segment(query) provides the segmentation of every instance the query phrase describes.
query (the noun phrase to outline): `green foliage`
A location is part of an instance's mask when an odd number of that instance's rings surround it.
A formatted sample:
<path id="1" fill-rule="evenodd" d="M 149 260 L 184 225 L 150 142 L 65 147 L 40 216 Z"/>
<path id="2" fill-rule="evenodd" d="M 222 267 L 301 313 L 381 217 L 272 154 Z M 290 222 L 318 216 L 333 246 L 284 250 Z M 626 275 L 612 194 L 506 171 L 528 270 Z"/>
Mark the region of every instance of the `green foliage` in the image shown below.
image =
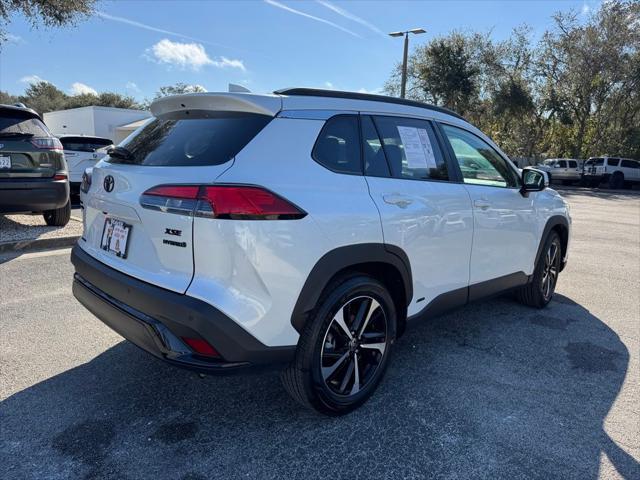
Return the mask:
<path id="1" fill-rule="evenodd" d="M 182 94 L 191 93 L 199 93 L 206 92 L 206 89 L 200 85 L 194 85 L 186 84 L 182 82 L 179 82 L 174 85 L 164 86 L 160 87 L 156 93 L 154 99 L 157 99 L 165 96 Z"/>
<path id="2" fill-rule="evenodd" d="M 640 157 L 640 2 L 618 0 L 603 3 L 598 11 L 580 22 L 577 12 L 559 13 L 553 17 L 553 27 L 544 33 L 537 45 L 532 43 L 530 29 L 525 26 L 515 29 L 507 41 L 495 42 L 487 35 L 454 32 L 415 49 L 409 61 L 408 97 L 429 102 L 456 110 L 489 134 L 512 156 L 538 159 L 542 157 L 567 156 L 578 158 L 606 154 Z M 397 95 L 400 78 L 398 65 L 387 82 L 386 92 Z"/>
<path id="3" fill-rule="evenodd" d="M 116 93 L 112 92 L 103 92 L 97 95 L 91 94 L 69 95 L 65 93 L 49 82 L 42 81 L 30 85 L 25 91 L 24 95 L 16 96 L 0 91 L 0 104 L 12 104 L 20 102 L 42 114 L 52 111 L 89 106 L 101 106 L 139 109 L 143 107 L 137 103 L 134 98 Z"/>
<path id="4" fill-rule="evenodd" d="M 12 16 L 19 14 L 25 18 L 35 27 L 41 24 L 47 27 L 59 27 L 76 23 L 79 19 L 86 17 L 93 13 L 96 0 L 0 0 L 0 47 L 6 38 L 6 32 L 5 27 L 10 21 Z"/>

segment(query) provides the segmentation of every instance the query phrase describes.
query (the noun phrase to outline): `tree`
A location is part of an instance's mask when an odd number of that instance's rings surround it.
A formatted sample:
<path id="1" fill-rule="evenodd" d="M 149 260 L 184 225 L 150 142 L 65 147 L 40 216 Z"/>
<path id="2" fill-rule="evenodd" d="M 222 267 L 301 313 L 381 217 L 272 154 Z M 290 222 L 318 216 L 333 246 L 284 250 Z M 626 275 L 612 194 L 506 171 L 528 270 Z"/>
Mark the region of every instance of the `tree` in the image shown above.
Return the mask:
<path id="1" fill-rule="evenodd" d="M 18 101 L 22 102 L 28 107 L 33 109 L 42 115 L 47 112 L 66 108 L 68 96 L 54 85 L 45 81 L 42 81 L 32 84 L 26 89 L 24 95 L 18 96 Z"/>
<path id="2" fill-rule="evenodd" d="M 182 82 L 179 82 L 173 85 L 165 86 L 160 87 L 156 93 L 154 99 L 157 99 L 165 96 L 182 94 L 193 93 L 199 93 L 206 92 L 206 90 L 203 86 L 199 85 L 194 85 L 186 84 Z"/>
<path id="3" fill-rule="evenodd" d="M 638 155 L 639 151 L 632 146 L 640 143 L 630 126 L 637 126 L 640 122 L 640 105 L 638 96 L 640 63 L 638 48 L 640 44 L 640 4 L 636 2 L 604 2 L 596 14 L 585 23 L 581 25 L 575 12 L 555 14 L 555 28 L 545 33 L 542 42 L 542 53 L 539 61 L 541 74 L 545 83 L 545 100 L 550 118 L 555 119 L 568 127 L 567 132 L 572 138 L 571 155 L 577 158 L 607 153 L 625 155 Z"/>
<path id="4" fill-rule="evenodd" d="M 0 47 L 6 39 L 6 26 L 11 22 L 11 17 L 17 14 L 21 14 L 36 28 L 40 23 L 47 27 L 58 27 L 75 24 L 79 20 L 92 14 L 94 11 L 96 0 L 0 0 Z"/>
<path id="5" fill-rule="evenodd" d="M 416 48 L 409 58 L 408 97 L 445 106 L 457 111 L 492 137 L 510 155 L 536 160 L 543 158 L 566 156 L 581 158 L 606 154 L 640 158 L 640 2 L 628 0 L 612 0 L 603 3 L 591 16 L 585 18 L 572 11 L 554 14 L 552 27 L 544 33 L 538 44 L 532 42 L 530 29 L 525 26 L 517 27 L 508 39 L 497 43 L 487 34 L 453 32 Z M 388 93 L 398 95 L 399 70 L 396 66 L 385 88 Z"/>

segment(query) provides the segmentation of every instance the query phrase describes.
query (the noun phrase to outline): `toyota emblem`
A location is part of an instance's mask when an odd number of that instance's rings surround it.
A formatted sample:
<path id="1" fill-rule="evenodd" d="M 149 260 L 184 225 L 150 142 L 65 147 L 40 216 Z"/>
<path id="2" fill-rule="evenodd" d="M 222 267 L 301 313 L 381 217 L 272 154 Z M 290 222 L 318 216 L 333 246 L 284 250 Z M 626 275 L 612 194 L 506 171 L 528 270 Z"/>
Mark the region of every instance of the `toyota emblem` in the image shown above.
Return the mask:
<path id="1" fill-rule="evenodd" d="M 103 185 L 106 192 L 111 192 L 114 188 L 115 181 L 114 180 L 113 176 L 109 175 L 107 175 L 104 179 Z"/>

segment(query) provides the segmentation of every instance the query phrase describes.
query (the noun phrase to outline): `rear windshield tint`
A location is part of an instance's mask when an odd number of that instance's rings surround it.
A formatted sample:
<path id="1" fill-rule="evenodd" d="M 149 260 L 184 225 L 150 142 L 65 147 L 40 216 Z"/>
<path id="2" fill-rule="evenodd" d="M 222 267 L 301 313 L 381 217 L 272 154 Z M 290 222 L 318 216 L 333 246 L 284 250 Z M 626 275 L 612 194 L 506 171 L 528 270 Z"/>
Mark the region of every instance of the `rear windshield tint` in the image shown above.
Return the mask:
<path id="1" fill-rule="evenodd" d="M 26 112 L 23 114 L 19 112 L 0 110 L 0 133 L 20 133 L 31 134 L 40 137 L 46 137 L 50 136 L 49 130 L 47 128 L 41 120 Z"/>
<path id="2" fill-rule="evenodd" d="M 127 159 L 110 157 L 108 161 L 112 163 L 122 163 L 153 166 L 196 166 L 219 165 L 229 161 L 268 124 L 272 117 L 258 114 L 243 114 L 230 116 L 210 118 L 153 119 L 136 134 L 120 145 L 132 154 Z"/>

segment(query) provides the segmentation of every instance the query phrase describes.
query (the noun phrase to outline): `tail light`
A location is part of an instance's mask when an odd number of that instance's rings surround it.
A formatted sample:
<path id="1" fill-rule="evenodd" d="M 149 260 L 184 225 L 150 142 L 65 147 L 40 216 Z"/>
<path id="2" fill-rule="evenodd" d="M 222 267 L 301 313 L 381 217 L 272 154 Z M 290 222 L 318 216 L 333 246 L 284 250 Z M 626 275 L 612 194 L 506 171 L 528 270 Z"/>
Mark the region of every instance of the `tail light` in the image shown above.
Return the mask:
<path id="1" fill-rule="evenodd" d="M 155 209 L 170 213 L 186 214 L 218 219 L 257 220 L 275 220 L 298 219 L 305 217 L 306 213 L 285 199 L 266 189 L 256 186 L 232 185 L 217 185 L 213 186 L 199 185 L 161 185 L 152 188 L 143 193 L 140 200 L 141 205 L 145 208 Z"/>
<path id="2" fill-rule="evenodd" d="M 217 350 L 206 341 L 202 339 L 196 338 L 185 337 L 181 337 L 184 342 L 196 353 L 200 355 L 211 357 L 215 357 L 220 358 L 220 355 Z"/>
<path id="3" fill-rule="evenodd" d="M 66 173 L 56 173 L 54 176 L 54 181 L 60 181 L 67 180 L 68 177 Z"/>
<path id="4" fill-rule="evenodd" d="M 92 181 L 92 168 L 87 168 L 83 173 L 80 188 L 83 193 L 87 193 L 89 191 Z"/>
<path id="5" fill-rule="evenodd" d="M 52 137 L 35 137 L 30 140 L 32 145 L 39 149 L 54 150 L 63 150 L 63 147 L 59 139 Z"/>

